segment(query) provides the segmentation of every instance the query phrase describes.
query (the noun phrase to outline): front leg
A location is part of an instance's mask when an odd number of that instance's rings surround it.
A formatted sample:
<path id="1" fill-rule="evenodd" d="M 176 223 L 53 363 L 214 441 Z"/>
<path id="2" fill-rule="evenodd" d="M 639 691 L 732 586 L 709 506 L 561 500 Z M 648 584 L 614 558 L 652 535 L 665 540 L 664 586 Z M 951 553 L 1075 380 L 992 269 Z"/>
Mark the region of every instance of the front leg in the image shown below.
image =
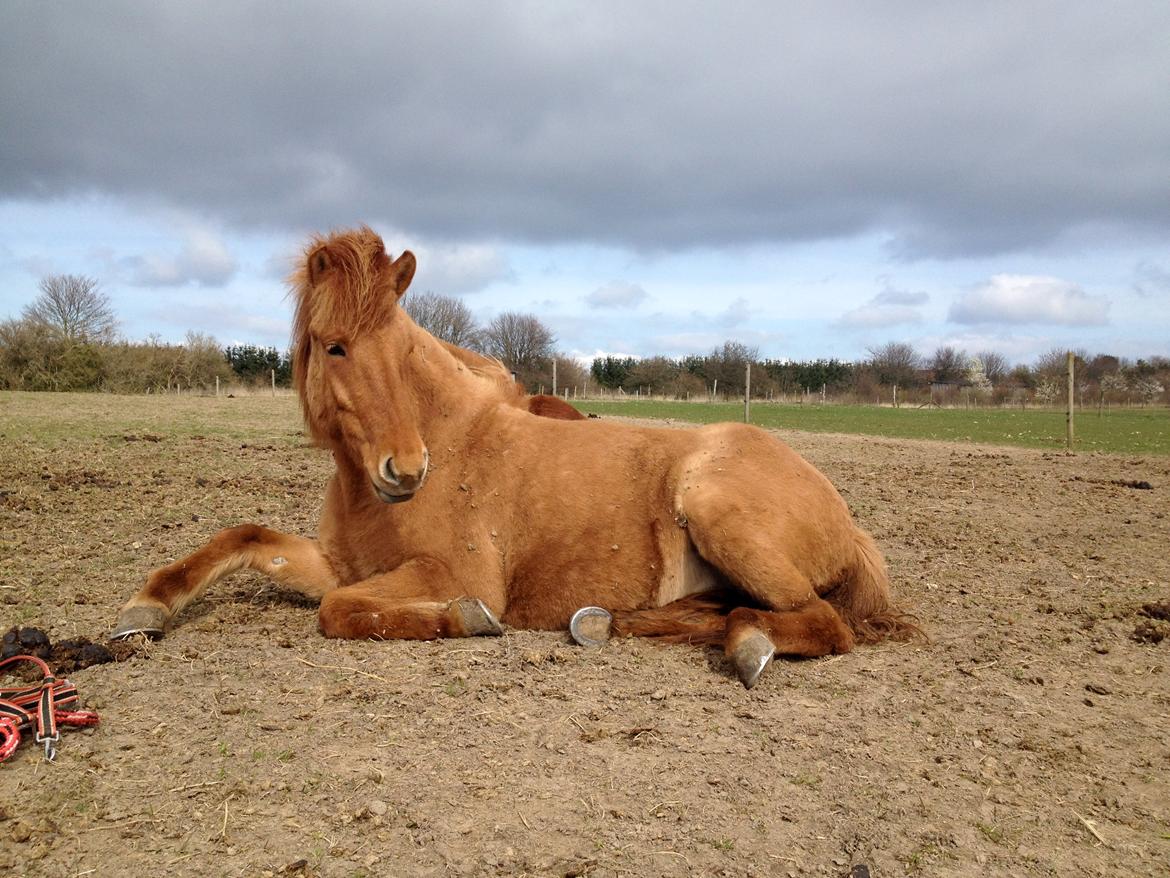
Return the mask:
<path id="1" fill-rule="evenodd" d="M 111 639 L 119 639 L 138 633 L 161 638 L 168 622 L 186 606 L 201 595 L 207 587 L 228 575 L 246 567 L 266 574 L 281 584 L 316 600 L 339 585 L 337 576 L 316 540 L 285 534 L 255 524 L 246 524 L 220 531 L 206 544 L 191 555 L 156 570 L 150 575 L 146 584 L 120 611 Z"/>
<path id="2" fill-rule="evenodd" d="M 406 562 L 394 570 L 330 592 L 323 597 L 319 613 L 319 627 L 325 636 L 346 639 L 428 639 L 502 634 L 502 629 L 496 616 L 483 601 L 469 596 L 443 563 L 431 558 L 417 557 Z"/>

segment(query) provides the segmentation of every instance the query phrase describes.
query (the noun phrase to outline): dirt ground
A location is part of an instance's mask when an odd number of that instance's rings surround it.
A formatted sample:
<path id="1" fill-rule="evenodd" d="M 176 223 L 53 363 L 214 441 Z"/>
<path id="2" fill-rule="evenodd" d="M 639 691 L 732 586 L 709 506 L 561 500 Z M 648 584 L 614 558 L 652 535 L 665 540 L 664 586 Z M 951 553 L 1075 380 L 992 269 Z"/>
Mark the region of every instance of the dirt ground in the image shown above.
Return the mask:
<path id="1" fill-rule="evenodd" d="M 0 768 L 0 874 L 36 876 L 686 875 L 1163 876 L 1170 873 L 1170 641 L 1170 623 L 1141 615 L 1142 604 L 1170 600 L 1170 458 L 1064 454 L 846 436 L 784 433 L 782 437 L 826 472 L 886 552 L 899 598 L 920 617 L 932 643 L 883 645 L 824 660 L 776 661 L 756 688 L 745 692 L 717 651 L 621 640 L 594 652 L 575 648 L 562 634 L 509 631 L 501 638 L 419 643 L 335 642 L 317 634 L 315 607 L 251 574 L 237 574 L 185 613 L 168 637 L 122 662 L 86 668 L 70 676 L 103 721 L 97 729 L 64 732 L 59 757 L 49 765 L 29 743 Z M 150 433 L 125 431 L 114 402 L 96 406 L 83 435 L 44 435 L 0 423 L 0 627 L 37 624 L 54 639 L 102 635 L 149 569 L 191 551 L 220 528 L 251 520 L 311 535 L 331 461 L 303 443 L 293 402 L 284 400 L 259 440 L 191 428 L 161 412 Z"/>

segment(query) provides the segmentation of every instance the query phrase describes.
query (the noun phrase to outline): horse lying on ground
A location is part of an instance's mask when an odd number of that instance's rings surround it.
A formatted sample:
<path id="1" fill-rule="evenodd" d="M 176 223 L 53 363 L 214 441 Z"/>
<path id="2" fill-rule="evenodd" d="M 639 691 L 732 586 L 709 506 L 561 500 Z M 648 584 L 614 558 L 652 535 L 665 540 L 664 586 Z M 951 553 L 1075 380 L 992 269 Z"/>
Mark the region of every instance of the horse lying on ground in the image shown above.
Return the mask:
<path id="1" fill-rule="evenodd" d="M 892 607 L 884 562 L 872 538 L 855 525 L 844 502 L 824 476 L 783 443 L 751 425 L 725 424 L 682 430 L 545 419 L 527 412 L 511 379 L 497 363 L 464 359 L 416 325 L 399 305 L 416 269 L 410 252 L 391 262 L 378 235 L 366 228 L 313 240 L 295 277 L 294 373 L 306 424 L 315 441 L 332 451 L 337 468 L 328 486 L 317 540 L 282 534 L 253 524 L 229 528 L 191 555 L 155 571 L 120 613 L 114 637 L 142 631 L 158 635 L 173 616 L 218 578 L 248 566 L 320 602 L 319 629 L 331 638 L 424 639 L 501 633 L 501 621 L 519 628 L 564 629 L 573 620 L 579 642 L 601 640 L 612 633 L 723 645 L 744 685 L 753 686 L 775 653 L 810 657 L 847 652 L 857 643 L 909 635 L 917 629 Z"/>

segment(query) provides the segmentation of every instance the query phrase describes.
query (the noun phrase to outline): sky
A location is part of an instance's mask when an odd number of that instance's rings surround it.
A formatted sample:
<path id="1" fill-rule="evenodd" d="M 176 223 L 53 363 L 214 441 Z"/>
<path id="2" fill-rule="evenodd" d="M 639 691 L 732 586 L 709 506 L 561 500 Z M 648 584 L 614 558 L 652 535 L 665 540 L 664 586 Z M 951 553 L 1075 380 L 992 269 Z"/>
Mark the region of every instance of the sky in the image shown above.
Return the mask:
<path id="1" fill-rule="evenodd" d="M 860 358 L 888 341 L 911 342 L 924 356 L 945 345 L 1028 363 L 1056 347 L 1137 358 L 1170 354 L 1170 8 L 1167 2 L 727 2 L 353 2 L 6 2 L 0 18 L 0 319 L 18 317 L 49 273 L 91 275 L 111 299 L 126 338 L 179 341 L 189 329 L 229 342 L 287 346 L 291 311 L 284 281 L 312 234 L 366 223 L 382 234 L 391 253 L 412 249 L 420 264 L 412 289 L 459 296 L 482 323 L 507 310 L 536 314 L 556 334 L 558 349 L 572 356 L 701 354 L 734 339 L 773 359 Z"/>

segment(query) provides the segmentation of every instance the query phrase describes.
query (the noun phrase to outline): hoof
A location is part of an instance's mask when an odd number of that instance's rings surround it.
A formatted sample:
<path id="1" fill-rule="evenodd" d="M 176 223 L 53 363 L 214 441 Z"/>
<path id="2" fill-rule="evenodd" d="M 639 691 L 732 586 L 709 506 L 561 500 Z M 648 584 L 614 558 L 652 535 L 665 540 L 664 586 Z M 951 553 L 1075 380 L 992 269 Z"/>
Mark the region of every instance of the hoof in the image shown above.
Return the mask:
<path id="1" fill-rule="evenodd" d="M 739 678 L 746 689 L 752 688 L 758 681 L 762 673 L 771 662 L 775 651 L 772 641 L 765 635 L 761 633 L 754 633 L 737 646 L 731 656 Z"/>
<path id="2" fill-rule="evenodd" d="M 120 612 L 114 629 L 108 638 L 112 640 L 123 640 L 137 634 L 141 634 L 152 640 L 161 639 L 164 635 L 165 626 L 167 615 L 161 608 L 150 606 L 129 607 Z"/>
<path id="3" fill-rule="evenodd" d="M 569 624 L 569 631 L 572 638 L 578 645 L 589 647 L 602 645 L 611 638 L 612 615 L 604 609 L 599 607 L 589 606 L 580 609 L 574 613 Z"/>
<path id="4" fill-rule="evenodd" d="M 467 636 L 497 636 L 503 633 L 502 626 L 491 611 L 480 599 L 465 597 L 454 601 L 452 606 L 458 614 L 461 620 Z"/>

